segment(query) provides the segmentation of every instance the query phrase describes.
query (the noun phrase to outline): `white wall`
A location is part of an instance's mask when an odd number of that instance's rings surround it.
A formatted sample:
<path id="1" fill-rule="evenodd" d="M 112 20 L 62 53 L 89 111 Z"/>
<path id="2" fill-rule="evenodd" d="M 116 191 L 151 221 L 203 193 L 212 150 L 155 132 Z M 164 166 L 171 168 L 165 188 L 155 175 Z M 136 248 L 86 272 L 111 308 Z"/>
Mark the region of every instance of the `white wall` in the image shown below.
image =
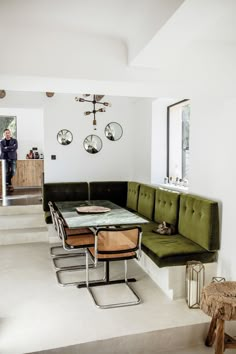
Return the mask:
<path id="1" fill-rule="evenodd" d="M 46 93 L 34 92 L 25 92 L 7 91 L 6 97 L 0 101 L 0 115 L 17 115 L 17 136 L 19 144 L 18 159 L 24 159 L 29 150 L 34 146 L 38 147 L 40 153 L 44 153 L 45 182 L 78 181 L 121 180 L 130 180 L 134 179 L 150 183 L 151 128 L 152 106 L 150 99 L 136 99 L 124 97 L 104 96 L 105 100 L 111 102 L 112 107 L 107 107 L 105 113 L 97 113 L 97 130 L 93 131 L 92 116 L 84 116 L 84 111 L 92 109 L 92 104 L 76 102 L 74 94 L 56 94 L 51 98 L 46 97 Z M 102 139 L 103 145 L 102 150 L 97 154 L 93 155 L 86 152 L 83 146 L 84 139 L 91 134 L 96 134 Z M 113 121 L 120 123 L 123 129 L 123 135 L 120 140 L 114 142 L 107 139 L 104 133 L 105 125 Z M 66 146 L 60 145 L 57 141 L 57 133 L 64 127 L 73 133 L 73 140 L 71 144 Z M 56 160 L 51 160 L 51 155 L 56 155 Z"/>
<path id="2" fill-rule="evenodd" d="M 236 127 L 235 119 L 236 111 L 236 98 L 220 100 L 214 97 L 191 97 L 190 136 L 190 163 L 189 192 L 198 195 L 219 201 L 220 230 L 221 240 L 218 265 L 218 276 L 225 276 L 227 280 L 234 280 L 236 277 L 236 266 L 235 249 L 236 245 L 235 232 L 235 193 L 234 186 L 236 178 L 236 166 L 234 162 L 234 153 L 236 149 L 235 131 Z M 153 115 L 153 138 L 152 179 L 152 183 L 163 183 L 163 174 L 165 170 L 166 152 L 165 146 L 166 132 L 166 109 L 168 105 L 174 103 L 162 100 L 157 100 L 154 105 L 156 115 Z M 157 152 L 155 157 L 155 146 Z"/>
<path id="3" fill-rule="evenodd" d="M 76 102 L 73 95 L 69 94 L 57 94 L 46 102 L 45 108 L 44 125 L 45 147 L 45 182 L 76 181 L 122 180 L 131 180 L 136 176 L 142 180 L 149 180 L 150 166 L 149 160 L 150 146 L 149 138 L 150 134 L 151 108 L 151 103 L 144 100 L 136 102 L 133 99 L 105 96 L 105 100 L 112 102 L 112 107 L 106 107 L 106 113 L 97 113 L 97 130 L 93 131 L 92 116 L 84 116 L 84 111 L 92 109 L 92 104 Z M 84 138 L 91 134 L 96 134 L 102 139 L 103 145 L 102 150 L 97 154 L 90 154 L 86 152 L 83 146 Z M 123 135 L 121 139 L 115 142 L 109 141 L 105 136 L 104 131 L 106 124 L 113 121 L 120 123 L 123 128 Z M 59 130 L 64 128 L 70 130 L 73 134 L 73 140 L 71 144 L 66 146 L 60 145 L 57 141 L 57 134 Z M 149 106 L 149 115 L 147 120 L 146 110 Z M 51 160 L 51 155 L 56 155 L 56 160 Z"/>
<path id="4" fill-rule="evenodd" d="M 18 149 L 17 153 L 18 155 L 18 159 L 25 159 L 27 154 L 32 147 L 38 147 L 39 154 L 44 152 L 43 124 L 43 111 L 42 100 L 40 104 L 35 99 L 36 95 L 29 93 L 27 98 L 27 95 L 23 93 L 13 92 L 10 93 L 8 92 L 5 98 L 0 101 L 0 115 L 11 116 L 17 116 L 17 131 Z"/>
<path id="5" fill-rule="evenodd" d="M 112 107 L 107 109 L 106 113 L 97 114 L 98 128 L 96 132 L 103 140 L 103 147 L 100 153 L 93 155 L 88 154 L 83 147 L 83 141 L 86 136 L 94 132 L 92 126 L 92 117 L 84 117 L 83 112 L 92 106 L 74 101 L 75 95 L 67 94 L 57 94 L 49 99 L 42 93 L 20 93 L 12 92 L 7 94 L 6 98 L 0 101 L 0 114 L 18 115 L 18 122 L 19 158 L 24 158 L 27 149 L 35 145 L 41 146 L 45 156 L 45 182 L 68 181 L 119 180 L 137 180 L 146 183 L 161 184 L 166 173 L 166 107 L 173 103 L 172 99 L 158 100 L 153 103 L 148 99 L 136 100 L 122 97 L 105 97 L 112 103 Z M 234 279 L 236 275 L 236 264 L 234 252 L 236 244 L 234 232 L 234 206 L 234 182 L 236 178 L 236 168 L 233 154 L 236 149 L 235 130 L 236 98 L 220 100 L 216 98 L 204 97 L 191 97 L 190 140 L 190 165 L 189 192 L 217 200 L 220 206 L 221 248 L 219 254 L 218 275 L 224 276 L 228 279 Z M 122 138 L 116 142 L 111 142 L 105 138 L 104 131 L 106 124 L 112 121 L 116 121 L 122 125 L 124 132 Z M 72 131 L 74 138 L 72 143 L 67 146 L 63 146 L 58 143 L 56 138 L 58 131 L 63 128 L 67 128 Z M 49 158 L 52 154 L 56 154 L 57 160 L 53 161 Z M 42 125 L 45 129 L 42 134 Z"/>
<path id="6" fill-rule="evenodd" d="M 151 183 L 151 156 L 152 138 L 151 134 L 152 128 L 152 99 L 143 99 L 141 100 L 137 100 L 135 106 L 134 117 L 132 129 L 132 134 L 134 138 L 134 144 L 132 148 L 133 154 L 133 160 L 134 168 L 132 178 L 132 180 L 139 181 L 146 183 Z"/>
<path id="7" fill-rule="evenodd" d="M 220 205 L 221 233 L 221 249 L 219 254 L 218 271 L 220 275 L 224 276 L 229 280 L 235 280 L 236 276 L 236 264 L 235 249 L 236 245 L 235 232 L 235 189 L 236 171 L 235 158 L 234 154 L 236 150 L 235 130 L 236 126 L 235 122 L 236 108 L 236 98 L 224 100 L 217 100 L 213 98 L 208 98 L 202 97 L 191 100 L 190 141 L 191 156 L 190 157 L 190 192 L 198 194 L 218 200 Z"/>

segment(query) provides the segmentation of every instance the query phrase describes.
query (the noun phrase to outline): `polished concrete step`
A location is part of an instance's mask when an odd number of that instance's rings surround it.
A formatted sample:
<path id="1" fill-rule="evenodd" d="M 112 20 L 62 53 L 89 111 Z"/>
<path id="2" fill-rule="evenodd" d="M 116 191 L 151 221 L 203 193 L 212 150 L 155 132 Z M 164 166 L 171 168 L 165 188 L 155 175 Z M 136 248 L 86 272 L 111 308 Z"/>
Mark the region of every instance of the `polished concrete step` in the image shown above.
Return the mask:
<path id="1" fill-rule="evenodd" d="M 48 242 L 48 231 L 47 227 L 43 226 L 44 227 L 38 227 L 15 229 L 5 230 L 1 230 L 0 237 L 0 245 L 8 245 L 25 243 L 40 242 Z"/>
<path id="2" fill-rule="evenodd" d="M 100 354 L 139 354 L 143 353 L 150 354 L 202 354 L 213 353 L 213 348 L 207 348 L 204 344 L 204 340 L 208 327 L 209 323 L 202 323 L 200 324 L 171 328 L 149 332 L 119 337 L 112 338 L 85 343 L 59 348 L 37 352 L 33 353 L 48 354 L 89 354 L 93 353 Z"/>
<path id="3" fill-rule="evenodd" d="M 44 217 L 41 205 L 32 205 L 28 206 L 14 206 L 0 207 L 0 245 L 5 245 L 25 243 L 32 242 L 48 242 L 48 229 L 44 219 Z"/>
<path id="4" fill-rule="evenodd" d="M 10 215 L 0 216 L 0 230 L 11 230 L 20 229 L 35 228 L 39 227 L 39 228 L 47 226 L 46 225 L 42 214 L 30 214 L 26 215 L 21 214 L 21 215 L 16 214 L 11 216 Z"/>
<path id="5" fill-rule="evenodd" d="M 19 214 L 19 215 L 26 214 L 39 214 L 39 213 L 43 214 L 43 212 L 42 205 L 19 205 L 15 206 L 1 206 L 0 209 L 0 216 L 10 215 L 14 215 Z"/>

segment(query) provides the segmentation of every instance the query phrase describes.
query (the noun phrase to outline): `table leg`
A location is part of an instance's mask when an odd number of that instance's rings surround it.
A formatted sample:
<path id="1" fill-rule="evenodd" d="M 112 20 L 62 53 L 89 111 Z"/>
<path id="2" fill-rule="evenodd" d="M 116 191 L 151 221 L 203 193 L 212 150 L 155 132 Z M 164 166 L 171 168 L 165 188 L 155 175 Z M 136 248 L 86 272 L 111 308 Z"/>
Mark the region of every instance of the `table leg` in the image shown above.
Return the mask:
<path id="1" fill-rule="evenodd" d="M 209 347 L 211 347 L 213 344 L 215 340 L 215 334 L 217 319 L 216 317 L 213 317 L 211 321 L 210 326 L 209 328 L 207 337 L 205 341 L 205 345 Z"/>
<path id="2" fill-rule="evenodd" d="M 104 280 L 92 281 L 89 282 L 89 286 L 91 287 L 98 286 L 102 286 L 111 284 L 115 284 L 124 283 L 126 279 L 110 280 L 110 266 L 109 268 L 110 263 L 111 262 L 107 261 L 105 267 L 105 275 Z M 82 288 L 86 287 L 86 283 L 84 282 L 80 282 L 82 283 L 78 284 L 78 288 Z M 130 278 L 126 280 L 129 282 L 136 282 L 136 279 L 134 278 Z"/>
<path id="3" fill-rule="evenodd" d="M 224 350 L 224 320 L 218 319 L 217 320 L 216 333 L 215 350 L 215 354 L 223 354 Z"/>
<path id="4" fill-rule="evenodd" d="M 110 278 L 110 271 L 109 262 L 106 262 L 106 266 L 105 264 L 106 268 L 105 267 L 106 271 L 105 276 L 106 282 L 109 282 Z"/>

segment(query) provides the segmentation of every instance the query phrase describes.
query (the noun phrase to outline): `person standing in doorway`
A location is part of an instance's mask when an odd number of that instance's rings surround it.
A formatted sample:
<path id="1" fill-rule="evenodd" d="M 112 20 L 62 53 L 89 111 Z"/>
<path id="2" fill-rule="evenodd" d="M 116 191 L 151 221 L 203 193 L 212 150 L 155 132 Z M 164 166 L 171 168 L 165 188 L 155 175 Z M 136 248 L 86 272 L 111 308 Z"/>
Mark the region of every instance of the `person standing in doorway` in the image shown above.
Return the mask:
<path id="1" fill-rule="evenodd" d="M 6 162 L 6 181 L 7 191 L 9 192 L 13 192 L 14 190 L 13 186 L 12 185 L 12 177 L 15 175 L 16 171 L 16 166 L 17 154 L 18 144 L 17 139 L 11 137 L 11 132 L 9 129 L 5 129 L 3 135 L 4 135 L 4 139 L 2 139 L 0 143 L 1 145 L 1 154 L 0 159 L 5 160 Z"/>

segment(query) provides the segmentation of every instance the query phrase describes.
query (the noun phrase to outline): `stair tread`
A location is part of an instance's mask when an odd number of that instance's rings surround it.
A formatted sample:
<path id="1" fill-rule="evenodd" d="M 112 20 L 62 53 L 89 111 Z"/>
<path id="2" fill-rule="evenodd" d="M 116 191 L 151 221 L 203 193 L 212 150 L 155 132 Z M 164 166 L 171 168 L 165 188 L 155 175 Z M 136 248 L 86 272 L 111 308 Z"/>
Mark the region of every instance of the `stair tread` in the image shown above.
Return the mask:
<path id="1" fill-rule="evenodd" d="M 40 232 L 48 232 L 48 230 L 46 226 L 41 226 L 37 227 L 21 228 L 11 229 L 7 229 L 1 230 L 1 234 L 0 237 L 4 235 L 4 234 L 15 233 L 23 234 L 23 233 Z"/>
<path id="2" fill-rule="evenodd" d="M 8 216 L 19 215 L 26 215 L 39 214 L 43 215 L 43 210 L 42 205 L 19 205 L 17 206 L 1 206 L 0 209 L 0 216 L 5 216 L 10 215 Z"/>

